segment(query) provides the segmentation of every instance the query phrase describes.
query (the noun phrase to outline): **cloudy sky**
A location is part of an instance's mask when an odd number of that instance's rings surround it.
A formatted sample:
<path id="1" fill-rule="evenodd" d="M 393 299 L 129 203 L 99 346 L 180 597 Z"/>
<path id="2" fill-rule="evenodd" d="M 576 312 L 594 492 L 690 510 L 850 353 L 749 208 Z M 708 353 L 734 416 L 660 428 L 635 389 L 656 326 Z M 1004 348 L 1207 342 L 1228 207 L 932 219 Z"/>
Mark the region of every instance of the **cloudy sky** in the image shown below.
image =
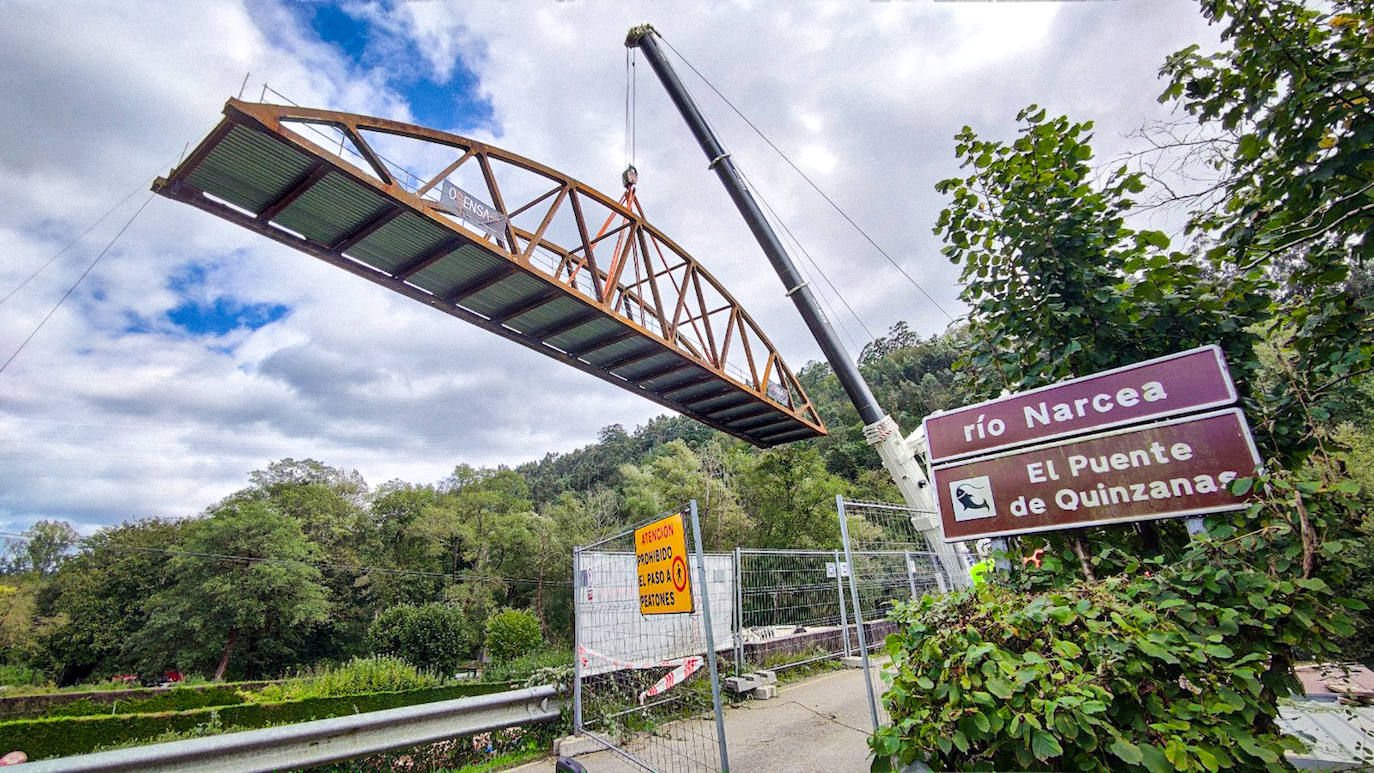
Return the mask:
<path id="1" fill-rule="evenodd" d="M 952 136 L 965 123 L 987 136 L 1010 137 L 1016 112 L 1031 101 L 1097 124 L 1098 156 L 1105 162 L 1129 146 L 1123 134 L 1162 114 L 1156 72 L 1167 52 L 1214 38 L 1189 0 L 1124 0 L 1100 2 L 769 1 L 493 0 L 322 3 L 243 0 L 68 2 L 10 0 L 0 30 L 0 175 L 0 363 L 24 346 L 0 374 L 0 530 L 16 531 L 41 518 L 67 518 L 85 532 L 132 517 L 190 515 L 246 484 L 247 473 L 281 457 L 309 457 L 362 473 L 369 483 L 438 481 L 457 464 L 514 464 L 589 444 L 606 424 L 637 425 L 662 412 L 661 407 L 180 203 L 149 197 L 148 186 L 214 126 L 227 97 L 261 98 L 265 85 L 297 103 L 409 121 L 474 137 L 543 163 L 616 196 L 625 161 L 626 30 L 647 21 L 863 227 L 946 311 L 938 309 L 838 216 L 694 75 L 682 73 L 734 158 L 858 317 L 816 276 L 851 352 L 901 319 L 923 334 L 938 333 L 958 313 L 956 270 L 941 257 L 931 228 L 943 203 L 931 186 L 955 171 Z M 648 218 L 705 264 L 756 318 L 794 369 L 821 356 L 689 134 L 642 60 L 637 69 L 635 161 Z"/>

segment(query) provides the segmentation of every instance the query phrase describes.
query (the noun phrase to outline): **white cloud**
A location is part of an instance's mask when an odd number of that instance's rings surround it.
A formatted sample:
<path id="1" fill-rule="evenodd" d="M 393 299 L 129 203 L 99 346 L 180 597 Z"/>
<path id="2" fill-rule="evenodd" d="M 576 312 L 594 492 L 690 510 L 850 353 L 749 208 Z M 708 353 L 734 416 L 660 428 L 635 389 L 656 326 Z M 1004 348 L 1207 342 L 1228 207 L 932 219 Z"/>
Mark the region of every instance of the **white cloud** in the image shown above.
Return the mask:
<path id="1" fill-rule="evenodd" d="M 189 515 L 244 484 L 248 472 L 282 456 L 309 457 L 362 472 L 370 482 L 437 480 L 458 463 L 514 463 L 585 444 L 606 424 L 636 425 L 661 412 L 658 406 L 207 215 L 158 198 L 0 378 L 0 525 L 19 528 L 40 517 L 69 517 L 86 529 L 135 515 Z M 954 172 L 951 136 L 965 123 L 993 136 L 1008 136 L 1016 109 L 1032 101 L 1097 122 L 1103 158 L 1125 146 L 1119 135 L 1158 113 L 1155 73 L 1165 53 L 1208 35 L 1192 3 L 1174 0 L 1098 3 L 754 3 L 660 4 L 512 0 L 350 5 L 385 28 L 388 46 L 408 51 L 439 81 L 460 64 L 474 72 L 494 111 L 494 127 L 481 136 L 616 195 L 624 158 L 625 32 L 649 20 L 812 176 L 948 309 L 957 314 L 955 277 L 929 232 L 942 202 L 931 185 Z M 86 239 L 0 309 L 0 356 L 7 357 L 144 198 L 147 182 L 208 131 L 251 71 L 245 97 L 258 98 L 264 82 L 302 104 L 408 119 L 411 111 L 380 70 L 360 67 L 299 24 L 300 14 L 266 0 L 190 3 L 10 3 L 0 35 L 0 97 L 8 118 L 0 127 L 1 291 L 7 292 L 132 189 L 140 191 Z M 637 163 L 649 217 L 705 263 L 755 316 L 795 369 L 820 355 L 690 136 L 641 58 L 638 68 Z M 930 334 L 948 322 L 684 68 L 682 73 L 740 166 L 784 217 L 875 334 L 901 319 Z M 165 320 L 186 299 L 170 281 L 193 265 L 206 269 L 204 285 L 184 290 L 200 300 L 286 305 L 288 316 L 257 330 L 191 337 Z M 132 320 L 151 321 L 146 332 L 127 332 Z"/>

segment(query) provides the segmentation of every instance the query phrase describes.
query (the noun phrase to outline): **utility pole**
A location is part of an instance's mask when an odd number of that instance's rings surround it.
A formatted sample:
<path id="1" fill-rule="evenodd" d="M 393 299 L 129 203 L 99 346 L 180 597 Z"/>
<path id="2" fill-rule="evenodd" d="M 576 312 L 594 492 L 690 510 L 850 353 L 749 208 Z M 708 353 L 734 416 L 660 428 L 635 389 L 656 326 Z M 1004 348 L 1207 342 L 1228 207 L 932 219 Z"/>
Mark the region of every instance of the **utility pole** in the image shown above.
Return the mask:
<path id="1" fill-rule="evenodd" d="M 951 546 L 946 544 L 925 474 L 916 457 L 916 437 L 905 438 L 895 421 L 880 407 L 854 361 L 846 353 L 808 286 L 752 195 L 748 191 L 728 152 L 724 149 L 660 48 L 654 28 L 646 24 L 629 30 L 625 46 L 641 50 L 709 160 L 708 169 L 713 169 L 782 281 L 785 288 L 864 423 L 864 435 L 869 445 L 874 446 L 909 507 L 924 512 L 913 519 L 913 526 L 922 533 L 933 550 L 941 554 L 951 577 L 967 576 Z"/>

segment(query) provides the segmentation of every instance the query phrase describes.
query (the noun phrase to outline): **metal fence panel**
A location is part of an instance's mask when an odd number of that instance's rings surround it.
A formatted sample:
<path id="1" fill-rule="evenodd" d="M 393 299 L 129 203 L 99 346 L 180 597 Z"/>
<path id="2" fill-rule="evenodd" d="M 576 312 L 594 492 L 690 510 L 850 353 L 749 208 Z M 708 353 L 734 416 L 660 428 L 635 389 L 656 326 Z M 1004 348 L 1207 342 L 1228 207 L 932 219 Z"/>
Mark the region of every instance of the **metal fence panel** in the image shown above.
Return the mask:
<path id="1" fill-rule="evenodd" d="M 877 697 L 885 688 L 879 665 L 869 654 L 881 648 L 886 637 L 896 626 L 886 619 L 895 603 L 966 586 L 968 579 L 967 567 L 962 559 L 935 553 L 915 524 L 930 513 L 898 505 L 849 501 L 838 495 L 836 501 L 844 550 L 851 574 L 849 585 L 851 607 L 864 668 L 868 676 L 866 683 L 872 723 L 875 729 L 890 720 Z"/>
<path id="2" fill-rule="evenodd" d="M 701 551 L 696 502 L 683 509 L 692 518 L 688 540 L 694 612 L 641 616 L 634 546 L 634 527 L 574 551 L 575 639 L 574 732 L 588 736 L 643 769 L 660 773 L 728 770 L 716 655 L 717 647 L 729 648 L 735 598 L 733 556 L 729 554 L 706 555 Z"/>
<path id="3" fill-rule="evenodd" d="M 736 671 L 741 673 L 763 669 L 779 670 L 853 653 L 854 633 L 843 591 L 843 560 L 838 550 L 772 550 L 739 548 L 736 552 L 738 599 L 735 644 Z"/>

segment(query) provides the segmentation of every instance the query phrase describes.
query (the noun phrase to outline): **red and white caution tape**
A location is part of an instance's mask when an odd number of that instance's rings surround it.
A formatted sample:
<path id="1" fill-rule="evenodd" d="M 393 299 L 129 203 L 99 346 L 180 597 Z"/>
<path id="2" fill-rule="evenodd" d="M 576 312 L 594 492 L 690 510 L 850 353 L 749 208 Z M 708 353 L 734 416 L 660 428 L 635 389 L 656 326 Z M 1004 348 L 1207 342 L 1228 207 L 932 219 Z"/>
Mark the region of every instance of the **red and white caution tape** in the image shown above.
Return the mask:
<path id="1" fill-rule="evenodd" d="M 618 668 L 640 670 L 652 668 L 672 667 L 672 670 L 651 687 L 639 694 L 638 699 L 641 705 L 650 697 L 663 693 L 686 680 L 704 665 L 705 659 L 701 656 L 691 656 L 665 661 L 623 661 L 579 644 L 578 655 L 583 665 L 588 665 L 590 659 L 595 659 Z"/>
<path id="2" fill-rule="evenodd" d="M 584 666 L 589 664 L 589 659 L 594 659 L 614 666 L 618 668 L 639 670 L 679 665 L 681 659 L 664 661 L 644 661 L 640 662 L 630 661 L 623 661 L 581 645 L 578 646 L 578 653 Z"/>
<path id="3" fill-rule="evenodd" d="M 647 698 L 663 693 L 687 679 L 703 665 L 705 659 L 700 656 L 689 656 L 681 659 L 680 664 L 647 690 L 638 695 L 639 704 L 643 705 Z"/>

